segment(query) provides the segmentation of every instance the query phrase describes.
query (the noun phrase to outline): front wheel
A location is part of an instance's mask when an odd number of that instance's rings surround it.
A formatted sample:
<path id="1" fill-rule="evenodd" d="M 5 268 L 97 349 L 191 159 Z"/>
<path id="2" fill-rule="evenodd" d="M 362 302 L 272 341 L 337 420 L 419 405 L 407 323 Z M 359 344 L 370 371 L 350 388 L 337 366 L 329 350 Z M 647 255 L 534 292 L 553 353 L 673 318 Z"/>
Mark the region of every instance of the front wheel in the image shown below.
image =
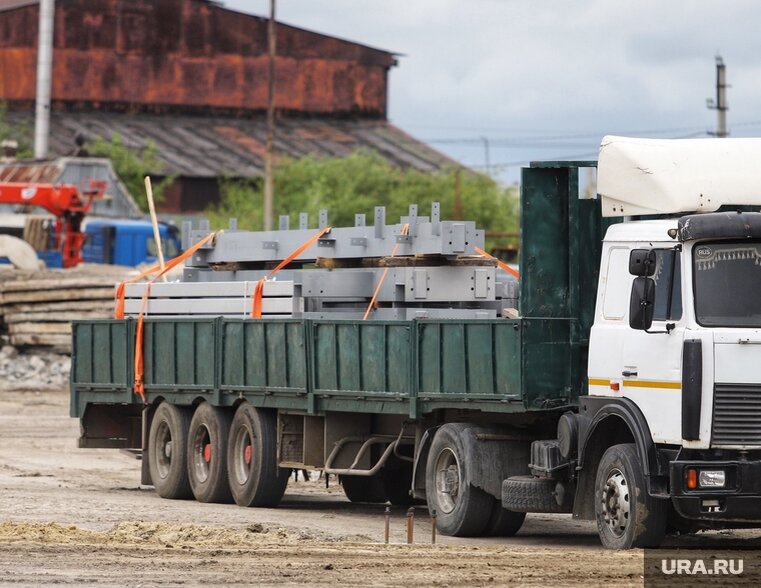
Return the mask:
<path id="1" fill-rule="evenodd" d="M 604 547 L 612 549 L 624 549 L 644 547 L 658 547 L 663 539 L 667 522 L 668 502 L 649 495 L 641 463 L 634 444 L 619 444 L 611 447 L 604 453 L 598 467 L 595 488 L 595 512 L 599 536 Z"/>

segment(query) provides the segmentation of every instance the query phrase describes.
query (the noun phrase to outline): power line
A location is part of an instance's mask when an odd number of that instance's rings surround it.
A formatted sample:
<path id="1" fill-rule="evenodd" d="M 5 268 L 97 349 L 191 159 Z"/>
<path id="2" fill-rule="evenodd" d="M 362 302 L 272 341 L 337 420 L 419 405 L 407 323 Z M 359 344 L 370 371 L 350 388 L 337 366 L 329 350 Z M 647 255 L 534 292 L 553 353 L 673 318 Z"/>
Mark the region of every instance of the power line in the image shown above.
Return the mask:
<path id="1" fill-rule="evenodd" d="M 625 136 L 650 135 L 658 135 L 678 133 L 691 133 L 702 134 L 706 127 L 698 125 L 689 127 L 679 127 L 664 129 L 632 130 L 618 130 L 603 132 L 571 134 L 561 134 L 532 137 L 518 136 L 511 138 L 488 138 L 490 145 L 499 146 L 505 144 L 515 144 L 516 147 L 533 146 L 538 143 L 556 141 L 556 146 L 563 146 L 560 142 L 576 139 L 598 139 L 605 135 L 621 135 Z M 433 144 L 458 144 L 465 145 L 470 144 L 483 146 L 484 137 L 480 135 L 476 137 L 450 137 L 422 139 L 423 141 Z M 731 126 L 735 127 L 761 126 L 761 119 L 736 123 Z M 534 131 L 511 131 L 490 129 L 496 133 L 505 133 L 509 132 L 526 133 Z M 463 130 L 479 130 L 481 127 L 462 127 Z M 444 129 L 453 127 L 439 127 Z"/>

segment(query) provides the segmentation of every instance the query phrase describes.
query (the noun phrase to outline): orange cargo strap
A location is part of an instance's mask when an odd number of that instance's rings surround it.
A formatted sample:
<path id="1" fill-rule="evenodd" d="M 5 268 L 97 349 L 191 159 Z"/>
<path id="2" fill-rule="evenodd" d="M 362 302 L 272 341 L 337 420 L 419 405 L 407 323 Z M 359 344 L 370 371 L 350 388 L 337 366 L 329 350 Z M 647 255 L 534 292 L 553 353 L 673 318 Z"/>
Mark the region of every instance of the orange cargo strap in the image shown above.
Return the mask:
<path id="1" fill-rule="evenodd" d="M 322 237 L 331 230 L 331 227 L 324 227 L 284 259 L 273 269 L 269 273 L 266 277 L 260 279 L 256 284 L 252 301 L 251 317 L 257 319 L 262 318 L 263 304 L 263 295 L 264 283 L 289 264 L 305 251 L 311 247 Z"/>
<path id="2" fill-rule="evenodd" d="M 151 285 L 162 276 L 194 254 L 199 249 L 217 236 L 222 231 L 219 231 L 208 235 L 199 241 L 180 255 L 166 262 L 162 272 L 160 265 L 153 266 L 139 275 L 120 283 L 116 291 L 116 299 L 115 318 L 124 319 L 125 290 L 126 284 L 134 282 L 158 272 L 151 280 L 146 283 L 142 298 L 141 306 L 136 327 L 134 362 L 134 391 L 140 396 L 144 403 L 147 403 L 144 392 L 144 372 L 143 349 L 144 316 L 150 294 Z"/>
<path id="3" fill-rule="evenodd" d="M 370 314 L 375 307 L 378 295 L 390 268 L 386 267 L 383 272 L 365 312 L 362 320 L 367 320 Z M 409 228 L 409 224 L 404 224 L 401 231 L 400 235 L 404 236 L 408 234 Z M 392 250 L 390 257 L 395 257 L 400 244 L 397 242 Z"/>
<path id="4" fill-rule="evenodd" d="M 495 257 L 489 254 L 485 251 L 477 247 L 474 247 L 475 252 L 484 257 L 495 259 L 499 268 L 510 275 L 519 280 L 520 275 L 519 272 L 509 266 Z"/>

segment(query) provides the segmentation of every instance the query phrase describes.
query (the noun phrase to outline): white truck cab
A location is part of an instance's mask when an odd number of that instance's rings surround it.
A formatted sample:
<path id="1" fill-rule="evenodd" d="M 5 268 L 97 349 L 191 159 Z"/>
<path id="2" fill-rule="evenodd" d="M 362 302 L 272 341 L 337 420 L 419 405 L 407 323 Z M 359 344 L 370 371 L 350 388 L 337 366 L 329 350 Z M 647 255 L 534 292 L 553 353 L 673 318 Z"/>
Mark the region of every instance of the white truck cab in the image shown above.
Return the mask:
<path id="1" fill-rule="evenodd" d="M 603 245 L 594 324 L 591 328 L 588 367 L 588 396 L 580 398 L 581 462 L 600 461 L 594 485 L 598 526 L 609 535 L 609 547 L 648 544 L 635 536 L 666 522 L 638 519 L 639 531 L 625 530 L 627 519 L 636 509 L 628 494 L 624 460 L 602 472 L 606 456 L 594 455 L 595 433 L 608 421 L 609 435 L 632 438 L 651 502 L 649 508 L 663 518 L 671 506 L 677 515 L 669 517 L 685 529 L 761 524 L 761 266 L 761 212 L 745 212 L 761 208 L 761 183 L 755 163 L 761 156 L 761 139 L 662 141 L 606 137 L 600 151 L 598 189 L 605 216 L 624 216 L 624 222 L 609 227 Z"/>

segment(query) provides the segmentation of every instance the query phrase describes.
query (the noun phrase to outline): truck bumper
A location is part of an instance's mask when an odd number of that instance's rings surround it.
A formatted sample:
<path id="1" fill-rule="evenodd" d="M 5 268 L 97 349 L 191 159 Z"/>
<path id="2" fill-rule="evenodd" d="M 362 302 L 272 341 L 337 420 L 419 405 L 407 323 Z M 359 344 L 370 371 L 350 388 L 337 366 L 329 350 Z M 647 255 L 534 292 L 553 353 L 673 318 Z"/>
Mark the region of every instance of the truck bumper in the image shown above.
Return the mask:
<path id="1" fill-rule="evenodd" d="M 678 514 L 689 520 L 709 521 L 731 525 L 745 526 L 756 523 L 761 527 L 761 461 L 674 461 L 670 463 L 670 482 L 672 502 Z M 724 472 L 725 482 L 722 487 L 705 487 L 698 485 L 694 488 L 688 488 L 688 477 L 691 470 L 695 470 L 698 477 L 701 471 Z"/>

